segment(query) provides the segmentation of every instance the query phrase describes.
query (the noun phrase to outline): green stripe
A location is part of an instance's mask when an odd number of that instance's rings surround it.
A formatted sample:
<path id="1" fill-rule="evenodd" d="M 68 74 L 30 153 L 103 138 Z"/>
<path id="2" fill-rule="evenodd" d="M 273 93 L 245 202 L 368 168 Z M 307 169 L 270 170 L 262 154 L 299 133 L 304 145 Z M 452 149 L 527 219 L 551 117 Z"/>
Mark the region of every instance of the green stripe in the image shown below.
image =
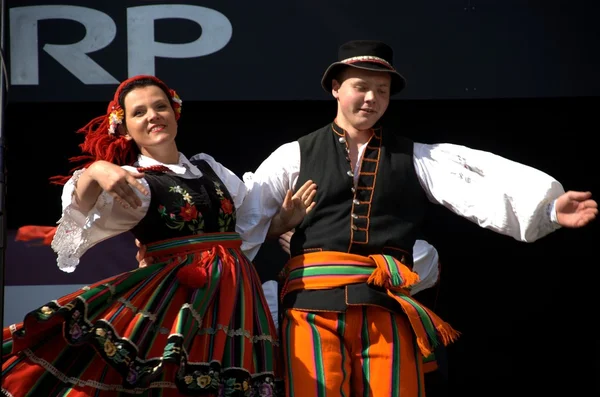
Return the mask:
<path id="1" fill-rule="evenodd" d="M 263 306 L 261 299 L 260 292 L 262 292 L 262 288 L 258 280 L 253 283 L 253 293 L 256 304 L 257 319 L 260 333 L 265 334 L 270 334 L 269 321 L 272 318 L 270 313 L 265 308 L 269 306 L 265 303 Z M 273 343 L 266 341 L 259 342 L 263 347 L 263 355 L 265 362 L 264 364 L 266 368 L 273 368 L 274 366 L 275 352 Z M 274 339 L 277 335 L 273 335 Z"/>
<path id="2" fill-rule="evenodd" d="M 392 345 L 392 360 L 391 377 L 392 381 L 391 390 L 391 396 L 400 396 L 400 383 L 401 359 L 401 353 L 400 355 L 401 347 L 401 342 L 399 338 L 399 332 L 396 321 L 396 316 L 394 313 L 390 313 L 390 318 L 392 329 L 392 338 L 393 336 Z"/>
<path id="3" fill-rule="evenodd" d="M 3 343 L 2 348 L 2 355 L 3 357 L 11 353 L 13 348 L 13 339 L 11 338 Z"/>
<path id="4" fill-rule="evenodd" d="M 368 327 L 367 316 L 367 309 L 364 305 L 362 308 L 362 319 L 361 336 L 361 340 L 362 348 L 361 355 L 363 359 L 362 369 L 363 381 L 363 396 L 369 397 L 370 393 L 370 387 L 367 386 L 370 384 L 370 344 Z"/>
<path id="5" fill-rule="evenodd" d="M 317 396 L 322 397 L 320 396 L 326 397 L 326 381 L 324 371 L 324 367 L 322 351 L 322 347 L 320 337 L 317 327 L 315 324 L 315 319 L 316 315 L 310 312 L 307 316 L 307 322 L 310 327 L 312 332 L 313 346 L 313 356 L 315 367 L 316 374 L 317 392 Z"/>
<path id="6" fill-rule="evenodd" d="M 147 346 L 152 346 L 160 335 L 159 328 L 168 312 L 170 314 L 170 306 L 173 299 L 168 299 L 173 296 L 179 287 L 175 279 L 176 273 L 181 266 L 180 265 L 163 278 L 151 300 L 145 306 L 146 311 L 149 311 L 155 299 L 161 298 L 164 291 L 169 285 L 173 287 L 168 290 L 169 297 L 163 300 L 162 306 L 155 306 L 152 311 L 157 315 L 156 321 L 152 322 L 150 326 L 144 328 L 146 332 L 142 335 L 132 334 L 132 342 L 139 344 L 140 340 L 147 338 L 148 332 L 151 333 L 150 340 L 147 344 Z M 143 318 L 137 323 L 139 324 L 143 324 Z"/>
<path id="7" fill-rule="evenodd" d="M 393 294 L 394 295 L 412 305 L 416 310 L 419 316 L 432 345 L 432 347 L 436 347 L 439 343 L 437 336 L 437 332 L 433 323 L 431 319 L 425 310 L 417 303 L 409 297 L 400 293 Z"/>
<path id="8" fill-rule="evenodd" d="M 291 347 L 292 346 L 291 339 L 291 335 L 292 321 L 288 317 L 287 310 L 283 321 L 285 335 L 285 339 L 284 343 L 286 351 L 285 357 L 287 374 L 287 380 L 288 378 L 287 386 L 286 395 L 292 397 L 293 397 L 293 388 L 294 390 L 293 381 L 293 373 L 291 369 L 292 356 Z"/>
<path id="9" fill-rule="evenodd" d="M 234 303 L 234 310 L 239 307 L 237 315 L 239 319 L 239 324 L 243 326 L 245 324 L 245 314 L 247 309 L 246 305 L 247 303 L 245 297 L 245 283 L 243 280 L 241 269 L 238 266 L 237 271 L 237 277 L 239 281 L 239 287 L 238 292 L 239 296 L 237 300 L 237 304 Z M 242 335 L 240 338 L 240 348 L 241 352 L 238 356 L 240 360 L 240 368 L 242 363 L 241 358 L 244 358 L 245 346 L 244 339 L 246 338 Z"/>
<path id="10" fill-rule="evenodd" d="M 347 377 L 347 373 L 345 367 L 345 363 L 347 359 L 346 349 L 344 342 L 344 336 L 346 325 L 346 318 L 345 313 L 338 314 L 337 328 L 336 332 L 340 339 L 340 351 L 341 361 L 342 381 L 340 385 L 340 394 L 342 397 L 346 397 L 344 390 L 344 385 L 346 382 Z"/>
<path id="11" fill-rule="evenodd" d="M 290 272 L 289 279 L 290 281 L 298 278 L 313 276 L 344 275 L 348 276 L 359 275 L 368 275 L 372 274 L 374 269 L 369 267 L 355 266 L 345 266 L 341 265 L 339 266 L 319 266 L 296 269 Z"/>
<path id="12" fill-rule="evenodd" d="M 432 353 L 428 356 L 423 358 L 423 362 L 426 363 L 428 363 L 436 361 L 435 353 Z"/>
<path id="13" fill-rule="evenodd" d="M 195 245 L 209 242 L 228 241 L 240 240 L 241 238 L 238 233 L 221 233 L 214 235 L 205 235 L 191 236 L 188 238 L 180 239 L 158 243 L 148 244 L 147 249 L 147 253 L 150 253 L 171 248 L 182 246 L 189 246 L 191 249 Z"/>
<path id="14" fill-rule="evenodd" d="M 414 363 L 415 361 L 418 383 L 417 381 L 418 389 L 418 397 L 424 397 L 424 391 L 422 387 L 422 381 L 421 383 L 422 373 L 421 375 L 422 362 L 421 362 L 423 357 L 417 344 L 416 337 L 417 336 L 413 336 L 413 346 L 415 358 Z"/>
<path id="15" fill-rule="evenodd" d="M 392 285 L 395 286 L 400 286 L 402 285 L 404 281 L 401 276 L 396 260 L 391 256 L 387 255 L 384 255 L 387 265 L 390 276 L 390 280 Z"/>
<path id="16" fill-rule="evenodd" d="M 175 280 L 174 272 L 169 273 L 171 274 L 166 275 L 157 288 L 155 289 L 150 298 L 141 309 L 147 312 L 152 312 L 153 314 L 162 313 L 162 307 L 168 307 L 172 299 L 171 299 L 177 290 L 177 284 Z M 151 322 L 150 318 L 140 317 L 134 326 L 131 333 L 130 339 L 138 345 L 140 338 L 145 335 L 139 335 L 142 330 L 148 330 L 147 326 L 143 328 L 142 327 L 146 320 Z M 161 323 L 164 316 L 157 316 L 157 320 L 149 326 L 152 328 Z M 154 302 L 158 299 L 163 301 L 163 306 L 157 305 L 159 306 L 154 307 Z M 161 272 L 157 271 L 151 278 L 158 277 Z M 160 334 L 157 329 L 152 338 L 153 339 Z M 168 296 L 163 300 L 164 293 Z M 181 267 L 177 267 L 176 271 Z"/>

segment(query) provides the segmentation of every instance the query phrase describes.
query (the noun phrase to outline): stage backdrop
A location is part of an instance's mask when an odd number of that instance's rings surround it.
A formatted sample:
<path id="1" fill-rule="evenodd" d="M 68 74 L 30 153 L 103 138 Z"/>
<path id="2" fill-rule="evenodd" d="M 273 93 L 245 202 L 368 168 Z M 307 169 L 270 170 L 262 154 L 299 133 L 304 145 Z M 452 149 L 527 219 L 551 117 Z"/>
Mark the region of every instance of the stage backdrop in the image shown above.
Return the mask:
<path id="1" fill-rule="evenodd" d="M 352 39 L 382 39 L 395 47 L 395 64 L 409 82 L 401 98 L 420 99 L 587 96 L 600 94 L 600 84 L 596 74 L 600 64 L 594 24 L 599 2 L 546 0 L 542 2 L 474 0 L 381 0 L 369 3 L 355 0 L 249 1 L 168 1 L 44 0 L 8 0 L 10 88 L 10 101 L 106 101 L 119 81 L 139 73 L 155 74 L 180 90 L 180 94 L 189 100 L 317 100 L 329 98 L 320 87 L 320 78 L 329 63 L 336 60 L 338 45 Z"/>

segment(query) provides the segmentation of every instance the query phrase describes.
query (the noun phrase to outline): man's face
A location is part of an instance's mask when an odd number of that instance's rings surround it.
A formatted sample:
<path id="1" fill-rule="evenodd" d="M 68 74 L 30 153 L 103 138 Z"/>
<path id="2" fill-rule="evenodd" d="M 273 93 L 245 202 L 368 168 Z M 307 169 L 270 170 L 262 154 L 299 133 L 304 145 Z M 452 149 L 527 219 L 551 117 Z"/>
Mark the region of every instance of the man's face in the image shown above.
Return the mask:
<path id="1" fill-rule="evenodd" d="M 390 94 L 391 76 L 385 72 L 377 72 L 349 67 L 348 67 L 340 74 L 339 81 L 334 78 L 332 86 L 332 93 L 338 102 L 338 111 L 337 120 L 342 128 L 350 126 L 357 130 L 361 131 L 370 129 L 381 117 L 385 112 L 389 104 Z"/>

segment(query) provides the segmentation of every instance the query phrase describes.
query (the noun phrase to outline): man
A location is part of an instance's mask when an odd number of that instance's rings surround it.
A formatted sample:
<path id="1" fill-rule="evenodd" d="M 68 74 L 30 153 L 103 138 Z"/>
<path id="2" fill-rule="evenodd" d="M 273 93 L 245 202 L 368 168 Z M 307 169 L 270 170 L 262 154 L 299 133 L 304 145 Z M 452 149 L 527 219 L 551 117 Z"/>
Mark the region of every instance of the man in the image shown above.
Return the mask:
<path id="1" fill-rule="evenodd" d="M 393 50 L 384 43 L 373 41 L 353 41 L 340 46 L 338 60 L 326 68 L 321 85 L 337 101 L 337 114 L 334 122 L 293 142 L 281 146 L 266 159 L 252 176 L 252 183 L 261 188 L 265 225 L 281 205 L 286 191 L 311 178 L 318 187 L 315 208 L 296 229 L 291 241 L 291 258 L 286 267 L 286 279 L 282 292 L 283 321 L 280 325 L 287 370 L 286 388 L 289 396 L 343 396 L 356 395 L 413 397 L 423 392 L 423 357 L 430 356 L 437 345 L 450 343 L 458 333 L 411 296 L 411 288 L 420 280 L 411 269 L 413 262 L 412 248 L 421 230 L 427 202 L 444 205 L 453 212 L 487 228 L 522 241 L 532 242 L 562 227 L 581 228 L 597 217 L 597 204 L 588 192 L 565 192 L 559 182 L 544 173 L 489 153 L 449 144 L 429 145 L 412 142 L 393 129 L 384 128 L 377 123 L 387 109 L 391 95 L 399 93 L 405 87 L 405 80 L 393 67 Z"/>

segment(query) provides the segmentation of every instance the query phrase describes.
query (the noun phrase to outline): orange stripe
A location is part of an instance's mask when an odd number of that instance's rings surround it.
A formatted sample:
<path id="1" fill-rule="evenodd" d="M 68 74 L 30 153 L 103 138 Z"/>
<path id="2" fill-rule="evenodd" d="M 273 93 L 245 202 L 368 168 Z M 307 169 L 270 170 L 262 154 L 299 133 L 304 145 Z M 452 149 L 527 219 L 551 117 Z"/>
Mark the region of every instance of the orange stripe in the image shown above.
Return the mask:
<path id="1" fill-rule="evenodd" d="M 374 262 L 367 257 L 361 255 L 332 251 L 324 251 L 322 252 L 308 253 L 291 258 L 286 265 L 286 269 L 293 270 L 299 268 L 320 264 L 335 263 L 344 263 L 346 262 L 354 264 L 363 264 L 367 266 L 374 267 Z"/>
<path id="2" fill-rule="evenodd" d="M 344 285 L 360 283 L 366 281 L 366 277 L 362 276 L 347 276 L 336 276 L 332 277 L 324 276 L 315 277 L 314 279 L 304 278 L 293 280 L 286 284 L 286 292 L 291 292 L 297 290 L 303 290 L 308 289 L 313 290 L 328 289 Z"/>

